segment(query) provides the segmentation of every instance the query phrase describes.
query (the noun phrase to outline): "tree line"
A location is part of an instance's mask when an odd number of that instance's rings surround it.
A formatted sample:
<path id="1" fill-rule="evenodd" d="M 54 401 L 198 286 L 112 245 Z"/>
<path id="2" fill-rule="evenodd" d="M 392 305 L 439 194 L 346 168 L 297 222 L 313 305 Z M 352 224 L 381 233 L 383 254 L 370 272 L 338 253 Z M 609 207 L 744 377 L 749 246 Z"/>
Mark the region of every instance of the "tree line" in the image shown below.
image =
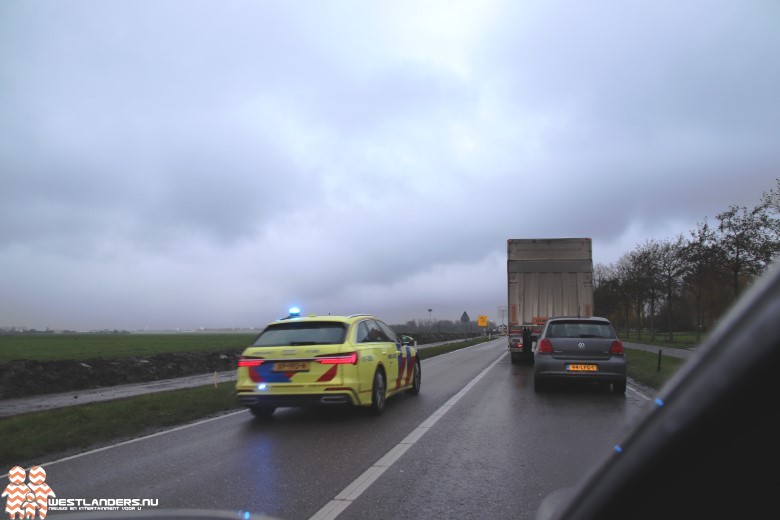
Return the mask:
<path id="1" fill-rule="evenodd" d="M 595 264 L 593 277 L 594 306 L 598 314 L 608 318 L 624 331 L 632 330 L 647 331 L 654 340 L 656 333 L 663 333 L 672 341 L 674 331 L 695 331 L 698 341 L 703 333 L 711 329 L 745 289 L 766 270 L 780 252 L 780 179 L 776 179 L 775 187 L 762 194 L 761 200 L 752 208 L 734 205 L 717 215 L 712 223 L 706 216 L 687 236 L 683 234 L 662 240 L 650 239 L 638 245 L 613 264 Z"/>
<path id="2" fill-rule="evenodd" d="M 467 334 L 477 334 L 483 331 L 484 327 L 479 327 L 477 321 L 468 320 L 470 321 L 434 320 L 426 320 L 419 319 L 406 321 L 404 324 L 396 324 L 390 325 L 393 330 L 397 332 L 402 331 L 409 334 L 428 332 Z M 495 328 L 495 323 L 489 322 L 489 329 Z"/>

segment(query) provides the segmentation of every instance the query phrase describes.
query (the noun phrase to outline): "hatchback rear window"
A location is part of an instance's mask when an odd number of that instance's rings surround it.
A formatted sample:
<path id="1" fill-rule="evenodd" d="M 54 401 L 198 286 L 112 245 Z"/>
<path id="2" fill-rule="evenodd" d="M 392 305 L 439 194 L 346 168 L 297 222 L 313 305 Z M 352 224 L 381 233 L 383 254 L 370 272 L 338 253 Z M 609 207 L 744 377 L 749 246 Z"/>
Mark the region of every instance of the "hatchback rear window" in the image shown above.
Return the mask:
<path id="1" fill-rule="evenodd" d="M 252 346 L 290 346 L 324 344 L 342 344 L 346 336 L 346 327 L 343 323 L 329 322 L 291 322 L 271 325 L 264 330 L 254 342 Z"/>
<path id="2" fill-rule="evenodd" d="M 615 337 L 611 325 L 603 322 L 599 323 L 589 322 L 556 322 L 549 325 L 548 337 L 561 338 L 611 338 Z"/>

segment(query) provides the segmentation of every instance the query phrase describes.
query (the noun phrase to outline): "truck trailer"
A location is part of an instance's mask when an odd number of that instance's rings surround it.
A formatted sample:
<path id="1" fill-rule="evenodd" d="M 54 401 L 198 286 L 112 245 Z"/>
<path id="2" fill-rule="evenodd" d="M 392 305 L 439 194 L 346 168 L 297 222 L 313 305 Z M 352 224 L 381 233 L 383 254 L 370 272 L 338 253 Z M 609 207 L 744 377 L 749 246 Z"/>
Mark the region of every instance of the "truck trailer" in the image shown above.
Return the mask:
<path id="1" fill-rule="evenodd" d="M 507 239 L 508 318 L 508 345 L 512 363 L 523 362 L 532 363 L 534 345 L 546 320 L 552 317 L 575 316 L 593 316 L 592 257 L 592 240 L 588 238 L 541 238 L 537 239 Z"/>

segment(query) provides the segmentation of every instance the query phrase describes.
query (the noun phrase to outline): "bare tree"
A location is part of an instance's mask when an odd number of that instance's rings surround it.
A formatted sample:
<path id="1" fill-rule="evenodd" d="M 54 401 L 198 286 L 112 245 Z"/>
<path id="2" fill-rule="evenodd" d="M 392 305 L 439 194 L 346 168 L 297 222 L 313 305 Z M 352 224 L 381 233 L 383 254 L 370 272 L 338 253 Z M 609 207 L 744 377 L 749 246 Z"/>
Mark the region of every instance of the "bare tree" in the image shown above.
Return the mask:
<path id="1" fill-rule="evenodd" d="M 770 262 L 775 261 L 780 251 L 780 179 L 776 179 L 776 184 L 774 188 L 763 194 L 762 200 L 760 206 L 764 209 L 765 225 L 767 228 L 770 236 L 770 240 L 768 244 Z"/>
<path id="2" fill-rule="evenodd" d="M 745 207 L 731 206 L 728 210 L 717 215 L 719 222 L 717 239 L 722 261 L 722 266 L 729 274 L 731 278 L 734 300 L 738 297 L 743 286 L 761 273 L 772 259 L 776 252 L 777 242 L 767 206 L 762 204 L 751 210 Z"/>
<path id="3" fill-rule="evenodd" d="M 776 179 L 776 183 L 775 187 L 764 193 L 762 197 L 762 205 L 765 205 L 771 214 L 776 218 L 780 213 L 780 179 Z"/>
<path id="4" fill-rule="evenodd" d="M 636 327 L 641 342 L 642 329 L 648 319 L 653 339 L 655 335 L 655 317 L 665 315 L 670 339 L 673 339 L 673 316 L 684 316 L 683 321 L 692 321 L 699 341 L 703 330 L 710 326 L 738 296 L 742 289 L 780 256 L 780 179 L 776 179 L 776 186 L 764 193 L 760 204 L 750 210 L 746 207 L 734 206 L 717 215 L 717 226 L 711 226 L 706 218 L 691 232 L 689 241 L 681 235 L 671 240 L 660 242 L 649 240 L 621 258 L 615 265 L 604 266 L 597 264 L 594 269 L 594 298 L 599 314 L 622 319 L 626 335 L 630 327 Z M 663 300 L 666 306 L 656 313 L 658 300 Z"/>
<path id="5" fill-rule="evenodd" d="M 645 307 L 648 301 L 649 287 L 648 267 L 649 261 L 649 255 L 646 249 L 641 246 L 637 246 L 634 251 L 630 252 L 628 256 L 628 269 L 626 281 L 626 285 L 633 297 L 635 308 L 638 336 L 638 341 L 641 341 L 642 331 L 644 323 L 644 317 Z"/>
<path id="6" fill-rule="evenodd" d="M 697 342 L 701 341 L 701 333 L 703 325 L 702 308 L 702 301 L 705 285 L 713 279 L 717 262 L 715 245 L 716 241 L 715 232 L 710 227 L 706 218 L 703 222 L 699 223 L 697 229 L 691 232 L 691 239 L 687 243 L 682 253 L 686 261 L 687 269 L 684 275 L 687 284 L 690 288 L 694 298 L 695 325 Z"/>
<path id="7" fill-rule="evenodd" d="M 672 303 L 687 267 L 686 259 L 684 255 L 685 240 L 681 234 L 673 240 L 665 240 L 659 244 L 657 259 L 660 278 L 664 289 L 664 294 L 667 307 L 667 319 L 668 341 L 673 342 Z"/>
<path id="8" fill-rule="evenodd" d="M 618 270 L 615 266 L 597 263 L 594 267 L 593 279 L 594 307 L 597 311 L 598 315 L 609 318 L 617 326 L 621 317 L 618 312 L 621 310 L 621 291 Z"/>
<path id="9" fill-rule="evenodd" d="M 655 320 L 657 304 L 662 295 L 662 290 L 660 266 L 661 244 L 654 240 L 647 240 L 644 244 L 637 249 L 636 259 L 639 263 L 639 267 L 643 286 L 645 290 L 646 300 L 649 307 L 649 313 L 651 340 L 655 340 L 656 331 Z"/>
<path id="10" fill-rule="evenodd" d="M 630 324 L 630 315 L 634 299 L 633 280 L 633 267 L 630 258 L 628 254 L 619 259 L 616 266 L 616 273 L 618 280 L 618 284 L 624 315 L 624 334 L 628 336 Z"/>

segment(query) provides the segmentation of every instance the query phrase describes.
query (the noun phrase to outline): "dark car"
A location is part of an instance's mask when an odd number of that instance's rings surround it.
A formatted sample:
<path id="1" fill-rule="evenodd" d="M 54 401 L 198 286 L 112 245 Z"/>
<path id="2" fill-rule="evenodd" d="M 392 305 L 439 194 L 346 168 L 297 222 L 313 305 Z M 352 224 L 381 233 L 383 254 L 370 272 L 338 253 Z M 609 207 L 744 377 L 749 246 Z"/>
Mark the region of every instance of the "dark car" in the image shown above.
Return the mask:
<path id="1" fill-rule="evenodd" d="M 537 511 L 535 520 L 570 520 L 730 518 L 774 518 L 777 514 L 777 469 L 780 462 L 777 373 L 780 362 L 780 264 L 775 264 L 734 305 L 691 357 L 647 405 L 642 416 L 632 422 L 604 458 L 572 488 L 561 488 L 546 497 Z"/>
<path id="2" fill-rule="evenodd" d="M 610 384 L 613 392 L 617 394 L 624 394 L 626 390 L 626 359 L 623 345 L 610 321 L 600 317 L 560 317 L 548 319 L 538 340 L 534 356 L 534 388 L 537 392 L 543 390 L 549 383 L 567 381 L 587 381 L 597 383 Z"/>

